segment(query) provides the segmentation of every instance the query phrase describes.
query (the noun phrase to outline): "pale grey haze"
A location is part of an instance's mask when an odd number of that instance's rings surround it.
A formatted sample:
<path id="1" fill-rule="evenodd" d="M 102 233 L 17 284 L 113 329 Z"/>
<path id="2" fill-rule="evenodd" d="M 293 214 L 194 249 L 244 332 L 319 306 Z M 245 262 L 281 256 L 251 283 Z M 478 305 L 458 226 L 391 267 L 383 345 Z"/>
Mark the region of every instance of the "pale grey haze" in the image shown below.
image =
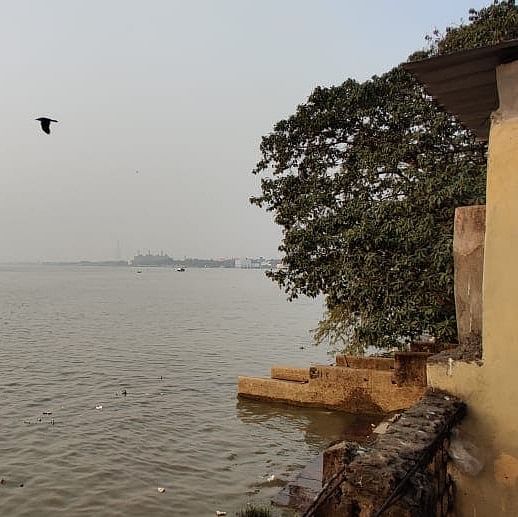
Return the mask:
<path id="1" fill-rule="evenodd" d="M 119 240 L 123 257 L 130 258 L 137 249 L 163 250 L 175 257 L 276 256 L 281 234 L 269 215 L 248 203 L 248 197 L 258 191 L 259 179 L 249 174 L 258 157 L 259 140 L 277 120 L 292 113 L 316 85 L 338 84 L 348 77 L 363 79 L 388 70 L 425 44 L 424 35 L 466 18 L 468 9 L 488 3 L 474 0 L 437 0 L 433 2 L 410 0 L 349 1 L 345 0 L 149 0 L 8 0 L 0 1 L 1 94 L 0 99 L 0 261 L 115 259 Z M 59 120 L 46 136 L 34 119 L 44 116 Z"/>

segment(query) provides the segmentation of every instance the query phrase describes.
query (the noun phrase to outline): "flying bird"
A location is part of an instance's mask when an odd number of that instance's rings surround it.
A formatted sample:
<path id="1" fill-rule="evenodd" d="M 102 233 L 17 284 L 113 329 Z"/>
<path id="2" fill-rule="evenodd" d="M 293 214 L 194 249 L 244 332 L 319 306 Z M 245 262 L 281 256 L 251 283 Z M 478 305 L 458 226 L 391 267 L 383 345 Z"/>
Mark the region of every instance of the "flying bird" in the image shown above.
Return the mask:
<path id="1" fill-rule="evenodd" d="M 59 122 L 56 120 L 45 117 L 41 117 L 36 119 L 35 120 L 39 121 L 41 125 L 41 129 L 47 134 L 50 134 L 50 123 L 53 122 Z"/>

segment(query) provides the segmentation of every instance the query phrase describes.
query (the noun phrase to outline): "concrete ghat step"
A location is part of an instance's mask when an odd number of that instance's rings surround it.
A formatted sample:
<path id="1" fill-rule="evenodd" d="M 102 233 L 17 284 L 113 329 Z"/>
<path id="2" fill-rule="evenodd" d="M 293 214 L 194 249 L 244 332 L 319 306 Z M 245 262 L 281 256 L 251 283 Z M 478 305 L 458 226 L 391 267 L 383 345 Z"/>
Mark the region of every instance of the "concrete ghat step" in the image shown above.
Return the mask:
<path id="1" fill-rule="evenodd" d="M 398 370 L 359 369 L 347 367 L 319 365 L 309 367 L 309 377 L 306 382 L 304 369 L 285 369 L 281 372 L 274 370 L 274 374 L 283 378 L 265 378 L 240 376 L 238 380 L 238 396 L 251 399 L 282 402 L 295 405 L 323 407 L 333 408 L 350 412 L 368 414 L 393 412 L 408 408 L 422 396 L 425 390 L 426 382 L 421 377 L 422 364 L 415 370 L 420 376 L 415 376 L 414 369 L 405 364 Z"/>
<path id="2" fill-rule="evenodd" d="M 303 368 L 292 367 L 286 366 L 280 366 L 276 365 L 271 367 L 271 378 L 273 379 L 289 381 L 303 382 L 305 383 L 309 382 L 309 367 Z"/>

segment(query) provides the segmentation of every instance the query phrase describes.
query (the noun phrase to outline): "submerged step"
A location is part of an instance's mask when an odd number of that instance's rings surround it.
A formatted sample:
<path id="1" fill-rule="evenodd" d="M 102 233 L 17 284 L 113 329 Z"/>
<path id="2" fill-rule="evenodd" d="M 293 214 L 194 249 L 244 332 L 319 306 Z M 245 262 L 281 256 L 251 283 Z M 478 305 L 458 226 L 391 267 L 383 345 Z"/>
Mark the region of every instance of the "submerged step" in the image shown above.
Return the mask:
<path id="1" fill-rule="evenodd" d="M 278 506 L 292 508 L 302 512 L 311 504 L 322 488 L 322 478 L 323 456 L 321 453 L 290 481 L 286 485 L 277 495 L 272 498 L 272 503 Z"/>

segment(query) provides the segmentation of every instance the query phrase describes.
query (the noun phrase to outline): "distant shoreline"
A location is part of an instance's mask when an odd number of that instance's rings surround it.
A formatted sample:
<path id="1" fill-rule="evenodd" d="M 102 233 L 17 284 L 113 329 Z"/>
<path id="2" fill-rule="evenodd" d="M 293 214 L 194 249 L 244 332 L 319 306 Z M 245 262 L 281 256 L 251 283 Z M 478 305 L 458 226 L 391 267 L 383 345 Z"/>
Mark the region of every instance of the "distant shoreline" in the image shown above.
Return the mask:
<path id="1" fill-rule="evenodd" d="M 0 266 L 45 266 L 54 267 L 58 266 L 71 267 L 114 267 L 137 268 L 159 268 L 174 269 L 180 267 L 192 269 L 241 269 L 267 270 L 272 268 L 263 266 L 259 267 L 237 267 L 227 262 L 213 260 L 209 259 L 206 260 L 200 259 L 186 260 L 179 260 L 169 264 L 132 264 L 127 261 L 64 261 L 24 262 L 6 262 L 0 263 Z"/>
<path id="2" fill-rule="evenodd" d="M 86 261 L 64 262 L 48 262 L 34 263 L 31 265 L 59 266 L 106 266 L 127 267 L 131 267 L 127 261 L 120 260 L 122 261 Z"/>

